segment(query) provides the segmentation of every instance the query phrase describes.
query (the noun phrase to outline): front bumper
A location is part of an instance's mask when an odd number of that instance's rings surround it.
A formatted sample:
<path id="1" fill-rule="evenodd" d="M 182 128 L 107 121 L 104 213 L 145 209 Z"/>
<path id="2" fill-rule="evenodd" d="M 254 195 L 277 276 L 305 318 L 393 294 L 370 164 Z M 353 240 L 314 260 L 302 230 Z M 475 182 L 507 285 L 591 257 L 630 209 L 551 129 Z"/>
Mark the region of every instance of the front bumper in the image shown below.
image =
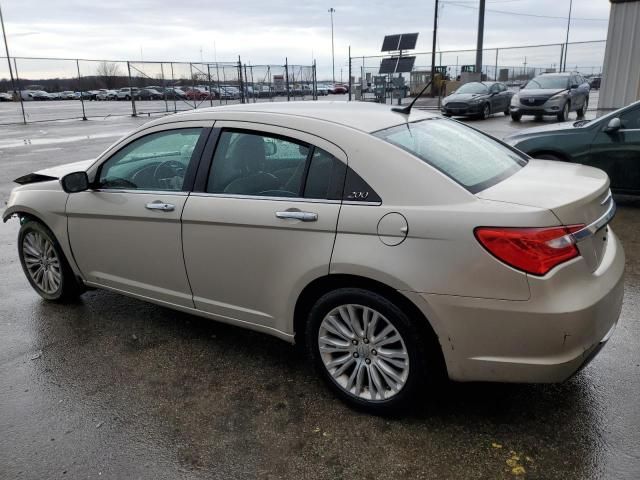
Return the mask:
<path id="1" fill-rule="evenodd" d="M 469 104 L 465 107 L 450 107 L 444 104 L 441 108 L 441 112 L 448 115 L 457 116 L 476 115 L 480 114 L 481 110 L 482 103 L 478 104 Z"/>
<path id="2" fill-rule="evenodd" d="M 418 294 L 423 303 L 425 315 L 434 315 L 446 331 L 436 332 L 439 337 L 450 378 L 459 381 L 483 381 L 537 383 L 559 382 L 564 381 L 585 365 L 595 356 L 612 334 L 621 311 L 624 287 L 624 253 L 618 240 L 611 230 L 604 256 L 596 271 L 591 272 L 583 258 L 577 258 L 541 277 L 528 276 L 532 296 L 526 301 L 513 301 L 430 294 Z"/>
<path id="3" fill-rule="evenodd" d="M 554 102 L 552 103 L 548 102 L 540 106 L 530 106 L 521 104 L 515 105 L 510 105 L 509 109 L 510 113 L 519 113 L 522 115 L 549 116 L 553 115 L 554 116 L 558 114 L 562 111 L 562 105 Z"/>

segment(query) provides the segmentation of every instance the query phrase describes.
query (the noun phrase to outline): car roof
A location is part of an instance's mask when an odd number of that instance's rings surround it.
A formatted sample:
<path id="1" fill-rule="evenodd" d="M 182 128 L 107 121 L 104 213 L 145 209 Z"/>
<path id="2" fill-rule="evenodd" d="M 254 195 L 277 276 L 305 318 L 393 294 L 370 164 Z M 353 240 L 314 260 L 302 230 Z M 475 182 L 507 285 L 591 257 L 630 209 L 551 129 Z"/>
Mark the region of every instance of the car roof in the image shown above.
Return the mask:
<path id="1" fill-rule="evenodd" d="M 176 115 L 182 120 L 220 120 L 224 112 L 258 114 L 262 113 L 271 115 L 275 114 L 296 117 L 301 117 L 334 123 L 357 129 L 368 133 L 413 121 L 432 118 L 439 115 L 415 109 L 412 110 L 409 116 L 391 110 L 391 106 L 367 102 L 323 101 L 298 101 L 294 102 L 273 102 L 238 104 L 204 108 L 180 113 Z M 175 116 L 168 116 L 158 120 L 156 124 L 175 122 Z"/>

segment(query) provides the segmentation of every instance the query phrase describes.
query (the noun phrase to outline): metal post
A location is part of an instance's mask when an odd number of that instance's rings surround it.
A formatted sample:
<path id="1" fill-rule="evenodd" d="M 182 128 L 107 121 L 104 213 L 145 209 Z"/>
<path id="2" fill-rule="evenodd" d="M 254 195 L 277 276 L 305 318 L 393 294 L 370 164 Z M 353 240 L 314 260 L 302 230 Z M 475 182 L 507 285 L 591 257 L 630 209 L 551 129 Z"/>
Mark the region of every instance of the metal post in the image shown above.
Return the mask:
<path id="1" fill-rule="evenodd" d="M 285 76 L 287 96 L 287 101 L 290 101 L 289 79 L 288 68 L 288 58 L 285 58 Z"/>
<path id="2" fill-rule="evenodd" d="M 173 62 L 170 62 L 171 72 L 172 88 L 173 94 L 174 108 L 174 113 L 177 113 L 177 94 L 175 91 L 173 83 L 175 82 L 174 75 Z"/>
<path id="3" fill-rule="evenodd" d="M 207 64 L 208 80 L 209 93 L 210 105 L 212 108 L 213 104 L 213 92 L 211 84 L 211 79 L 210 64 Z"/>
<path id="4" fill-rule="evenodd" d="M 13 62 L 14 60 L 14 67 L 16 78 L 16 82 L 18 91 L 18 95 L 20 100 L 21 107 L 23 119 L 23 123 L 26 124 L 26 117 L 24 107 L 24 102 L 22 97 L 21 88 L 16 58 L 14 57 Z"/>
<path id="5" fill-rule="evenodd" d="M 246 103 L 250 103 L 249 100 L 250 100 L 249 91 L 249 85 L 247 72 L 247 68 L 246 63 L 243 67 L 244 71 L 243 77 L 244 83 L 244 89 L 246 89 Z"/>
<path id="6" fill-rule="evenodd" d="M 318 100 L 317 83 L 317 66 L 316 61 L 314 58 L 313 69 L 313 86 L 314 100 Z"/>
<path id="7" fill-rule="evenodd" d="M 496 52 L 495 67 L 495 81 L 498 81 L 498 55 L 499 49 L 496 48 Z"/>
<path id="8" fill-rule="evenodd" d="M 256 97 L 256 90 L 253 73 L 253 66 L 251 65 L 249 66 L 251 75 L 252 93 L 253 103 L 255 103 L 257 102 Z"/>
<path id="9" fill-rule="evenodd" d="M 83 92 L 82 85 L 81 76 L 79 66 L 79 61 L 80 60 L 76 59 L 77 70 L 80 89 L 81 96 L 80 97 L 82 109 L 82 120 L 86 122 L 87 119 L 85 111 L 83 96 Z"/>
<path id="10" fill-rule="evenodd" d="M 332 6 L 329 10 L 329 11 L 331 18 L 331 34 L 332 56 L 332 81 L 335 85 L 335 64 L 334 43 L 334 30 L 333 15 L 335 11 L 335 10 Z"/>
<path id="11" fill-rule="evenodd" d="M 566 71 L 567 56 L 568 50 L 568 46 L 570 27 L 571 18 L 572 10 L 572 1 L 574 0 L 570 0 L 569 11 L 568 20 L 567 25 L 565 46 L 564 55 L 564 60 L 562 68 L 561 72 L 562 71 Z"/>
<path id="12" fill-rule="evenodd" d="M 129 82 L 130 96 L 132 104 L 132 116 L 134 117 L 138 116 L 136 111 L 134 93 L 132 89 L 131 72 L 130 66 L 130 62 L 128 60 L 127 62 L 128 76 Z M 82 91 L 81 93 L 81 100 L 82 98 Z"/>
<path id="13" fill-rule="evenodd" d="M 166 82 L 163 68 L 163 64 L 161 61 L 160 65 L 162 80 L 163 95 L 165 103 L 165 112 L 169 113 L 168 112 L 168 105 L 166 87 Z"/>
<path id="14" fill-rule="evenodd" d="M 240 89 L 241 103 L 245 104 L 245 98 L 244 85 L 242 71 L 242 65 L 240 56 L 238 56 L 238 78 Z"/>
<path id="15" fill-rule="evenodd" d="M 436 89 L 435 74 L 435 66 L 436 44 L 437 37 L 438 19 L 438 15 L 439 1 L 435 0 L 434 24 L 433 31 L 432 51 L 431 68 L 431 97 L 435 96 Z"/>
<path id="16" fill-rule="evenodd" d="M 197 104 L 195 86 L 195 79 L 193 73 L 193 66 L 191 62 L 189 63 L 190 67 L 190 74 L 192 82 L 193 95 L 194 109 L 197 109 Z"/>
<path id="17" fill-rule="evenodd" d="M 349 65 L 349 69 L 348 76 L 349 74 L 348 88 L 349 86 L 348 95 L 348 101 L 352 101 L 352 66 L 351 51 L 351 47 L 349 46 L 348 50 L 349 58 L 349 62 L 348 67 Z"/>
<path id="18" fill-rule="evenodd" d="M 218 92 L 219 100 L 220 105 L 222 105 L 222 91 L 220 87 L 219 74 L 219 66 L 216 60 L 216 83 Z"/>
<path id="19" fill-rule="evenodd" d="M 476 72 L 480 72 L 480 81 L 482 81 L 482 66 L 483 44 L 484 30 L 485 8 L 485 0 L 480 0 L 479 10 L 478 25 L 477 47 L 476 54 Z"/>

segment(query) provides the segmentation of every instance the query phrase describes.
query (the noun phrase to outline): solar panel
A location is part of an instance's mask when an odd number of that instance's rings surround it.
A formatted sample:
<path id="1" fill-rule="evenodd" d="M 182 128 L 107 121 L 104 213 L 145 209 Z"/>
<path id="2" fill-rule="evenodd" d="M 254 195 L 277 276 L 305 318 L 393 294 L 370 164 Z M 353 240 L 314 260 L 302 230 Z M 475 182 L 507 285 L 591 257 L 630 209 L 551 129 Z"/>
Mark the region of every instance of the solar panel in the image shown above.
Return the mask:
<path id="1" fill-rule="evenodd" d="M 395 73 L 397 64 L 398 58 L 386 58 L 381 61 L 379 72 L 381 74 L 391 74 Z"/>
<path id="2" fill-rule="evenodd" d="M 383 43 L 381 51 L 385 52 L 401 50 L 408 50 L 415 49 L 417 43 L 418 33 L 406 33 L 402 34 L 388 35 L 384 37 Z"/>
<path id="3" fill-rule="evenodd" d="M 399 44 L 399 50 L 408 50 L 415 49 L 417 43 L 418 33 L 411 33 L 407 34 L 402 34 Z"/>
<path id="4" fill-rule="evenodd" d="M 416 56 L 410 56 L 402 57 L 396 57 L 386 58 L 381 61 L 379 72 L 381 74 L 385 74 L 402 73 L 411 72 L 413 68 L 415 62 Z"/>
<path id="5" fill-rule="evenodd" d="M 410 56 L 404 57 L 399 58 L 397 64 L 395 73 L 400 73 L 411 72 L 413 68 L 416 58 L 415 56 Z"/>
<path id="6" fill-rule="evenodd" d="M 384 37 L 384 39 L 381 51 L 391 51 L 398 50 L 398 46 L 400 42 L 401 37 L 400 33 L 396 35 L 388 35 Z"/>

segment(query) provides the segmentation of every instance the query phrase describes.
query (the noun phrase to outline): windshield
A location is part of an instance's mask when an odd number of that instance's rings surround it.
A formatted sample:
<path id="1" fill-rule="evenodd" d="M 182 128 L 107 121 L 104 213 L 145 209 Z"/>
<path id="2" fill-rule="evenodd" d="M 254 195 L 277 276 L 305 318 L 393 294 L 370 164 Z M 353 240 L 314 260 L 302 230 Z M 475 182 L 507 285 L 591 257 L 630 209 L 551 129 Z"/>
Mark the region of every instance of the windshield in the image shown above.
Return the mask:
<path id="1" fill-rule="evenodd" d="M 483 94 L 488 93 L 488 88 L 484 84 L 476 82 L 471 82 L 473 83 L 468 83 L 461 86 L 455 93 L 462 94 Z"/>
<path id="2" fill-rule="evenodd" d="M 374 135 L 409 152 L 445 174 L 472 193 L 476 193 L 496 184 L 515 173 L 527 163 L 524 157 L 490 137 L 469 127 L 454 121 L 436 118 L 401 125 L 376 132 Z"/>
<path id="3" fill-rule="evenodd" d="M 523 89 L 564 89 L 568 88 L 568 77 L 564 76 L 539 76 L 529 81 Z"/>

